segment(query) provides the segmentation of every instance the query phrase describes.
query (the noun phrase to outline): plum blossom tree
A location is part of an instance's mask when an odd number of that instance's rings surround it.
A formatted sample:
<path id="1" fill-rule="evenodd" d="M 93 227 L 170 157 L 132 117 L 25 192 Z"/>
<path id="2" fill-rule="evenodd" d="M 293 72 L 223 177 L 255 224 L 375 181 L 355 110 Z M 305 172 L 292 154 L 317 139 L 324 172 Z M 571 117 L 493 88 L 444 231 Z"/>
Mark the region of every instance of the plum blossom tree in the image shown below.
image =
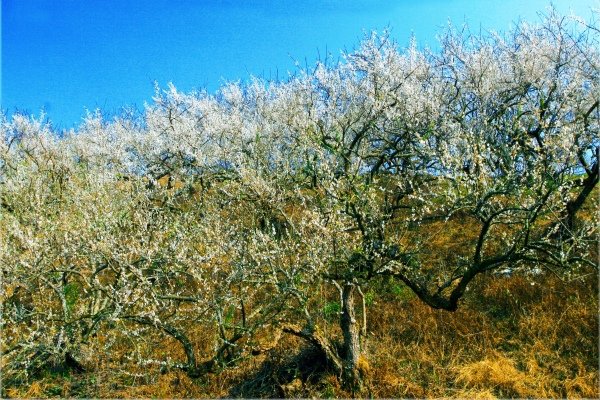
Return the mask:
<path id="1" fill-rule="evenodd" d="M 3 116 L 0 149 L 0 257 L 2 280 L 2 346 L 9 379 L 21 379 L 50 361 L 83 370 L 97 352 L 111 349 L 93 338 L 99 332 L 124 331 L 139 344 L 167 336 L 181 345 L 182 359 L 171 364 L 195 376 L 264 350 L 262 339 L 273 331 L 295 334 L 318 348 L 350 389 L 360 391 L 367 319 L 364 291 L 378 276 L 399 280 L 431 307 L 453 311 L 477 275 L 494 271 L 545 270 L 567 277 L 596 266 L 593 260 L 598 218 L 579 218 L 598 181 L 600 92 L 598 28 L 550 13 L 539 27 L 520 24 L 508 35 L 477 35 L 451 29 L 442 36 L 439 51 L 419 50 L 414 42 L 401 51 L 387 34 L 369 36 L 337 65 L 318 64 L 282 82 L 251 81 L 248 85 L 228 84 L 217 93 L 180 93 L 173 87 L 159 91 L 141 116 L 105 121 L 99 113 L 88 115 L 79 129 L 59 136 L 41 119 Z M 339 291 L 341 346 L 319 324 L 322 309 L 314 293 Z M 463 228 L 452 251 L 439 247 L 438 233 L 457 225 Z M 199 328 L 213 333 L 210 344 L 194 339 Z"/>
<path id="2" fill-rule="evenodd" d="M 450 31 L 443 39 L 441 53 L 418 52 L 414 44 L 401 54 L 386 36 L 371 36 L 339 66 L 318 65 L 315 70 L 270 91 L 274 102 L 280 104 L 285 88 L 294 94 L 290 104 L 277 110 L 279 116 L 271 117 L 265 112 L 254 112 L 270 119 L 269 151 L 253 149 L 262 158 L 269 188 L 284 180 L 284 187 L 301 196 L 295 201 L 319 215 L 328 233 L 313 242 L 321 252 L 320 277 L 340 290 L 342 310 L 340 324 L 344 335 L 342 351 L 336 354 L 331 344 L 317 334 L 310 309 L 305 309 L 306 323 L 303 329 L 286 326 L 284 330 L 307 339 L 328 354 L 332 365 L 354 386 L 360 386 L 359 359 L 360 353 L 359 326 L 354 308 L 354 293 L 376 276 L 385 275 L 400 279 L 431 307 L 454 311 L 471 280 L 482 273 L 500 269 L 509 270 L 544 267 L 556 273 L 574 273 L 584 264 L 594 268 L 593 258 L 587 258 L 596 230 L 593 221 L 577 219 L 576 215 L 598 182 L 598 64 L 597 37 L 592 31 L 574 32 L 566 19 L 551 14 L 541 28 L 522 25 L 509 36 L 474 37 Z M 470 227 L 459 240 L 460 252 L 439 255 L 434 234 L 459 220 L 468 221 Z M 258 104 L 252 92 L 245 96 L 247 104 Z M 276 162 L 282 148 L 285 161 Z M 258 136 L 251 145 L 262 144 Z"/>

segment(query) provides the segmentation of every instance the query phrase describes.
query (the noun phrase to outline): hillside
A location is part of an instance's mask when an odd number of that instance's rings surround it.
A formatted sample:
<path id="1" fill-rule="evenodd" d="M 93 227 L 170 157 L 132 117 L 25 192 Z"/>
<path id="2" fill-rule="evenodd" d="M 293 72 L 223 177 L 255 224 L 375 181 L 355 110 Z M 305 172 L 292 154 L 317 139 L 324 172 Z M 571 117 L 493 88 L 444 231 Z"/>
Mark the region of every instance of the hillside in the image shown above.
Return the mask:
<path id="1" fill-rule="evenodd" d="M 551 13 L 540 27 L 520 23 L 506 36 L 448 31 L 441 41 L 441 51 L 397 48 L 387 35 L 372 34 L 335 66 L 320 63 L 280 83 L 262 80 L 224 85 L 217 94 L 157 89 L 154 102 L 138 115 L 125 114 L 106 121 L 100 111 L 89 114 L 78 130 L 57 132 L 47 120 L 24 115 L 2 116 L 0 148 L 0 221 L 2 397 L 18 397 L 598 397 L 598 213 L 600 162 L 600 32 L 596 27 Z"/>

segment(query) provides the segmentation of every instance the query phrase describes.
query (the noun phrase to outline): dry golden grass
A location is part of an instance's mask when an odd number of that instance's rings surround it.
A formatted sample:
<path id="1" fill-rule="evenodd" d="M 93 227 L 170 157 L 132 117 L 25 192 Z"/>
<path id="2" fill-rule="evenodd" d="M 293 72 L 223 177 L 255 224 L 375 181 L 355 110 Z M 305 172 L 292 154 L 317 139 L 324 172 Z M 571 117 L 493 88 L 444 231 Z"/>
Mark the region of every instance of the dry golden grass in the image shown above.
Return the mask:
<path id="1" fill-rule="evenodd" d="M 547 397 L 544 393 L 536 390 L 535 380 L 533 376 L 517 369 L 514 360 L 508 358 L 500 353 L 494 353 L 483 360 L 457 367 L 457 383 L 462 384 L 469 388 L 491 389 L 497 392 L 504 397 Z"/>
<path id="2" fill-rule="evenodd" d="M 403 304 L 384 303 L 371 314 L 371 337 L 368 350 L 372 365 L 372 394 L 376 397 L 555 397 L 598 397 L 598 324 L 597 279 L 593 275 L 585 281 L 566 284 L 553 277 L 537 278 L 533 287 L 529 277 L 515 276 L 511 278 L 487 277 L 479 280 L 459 310 L 454 313 L 432 310 L 416 299 L 410 299 Z"/>
<path id="3" fill-rule="evenodd" d="M 361 365 L 367 384 L 364 396 L 395 398 L 419 398 L 442 397 L 473 398 L 539 397 L 548 398 L 598 398 L 598 317 L 597 276 L 591 275 L 584 280 L 563 282 L 552 275 L 525 277 L 483 277 L 475 282 L 458 311 L 453 313 L 431 309 L 395 282 L 381 282 L 370 310 L 368 336 Z M 344 391 L 337 377 L 322 367 L 322 359 L 298 339 L 284 335 L 273 349 L 258 356 L 245 359 L 233 368 L 194 379 L 177 370 L 161 371 L 157 365 L 140 365 L 135 362 L 130 341 L 114 330 L 99 337 L 99 343 L 115 340 L 110 353 L 99 355 L 87 374 L 46 373 L 21 387 L 3 388 L 6 397 L 202 398 L 237 397 L 350 397 L 351 393 Z M 184 356 L 178 343 L 157 334 L 133 350 L 144 356 L 177 359 Z M 209 342 L 210 329 L 199 327 L 192 331 L 195 343 Z M 331 333 L 337 332 L 336 321 L 322 320 L 323 329 Z"/>

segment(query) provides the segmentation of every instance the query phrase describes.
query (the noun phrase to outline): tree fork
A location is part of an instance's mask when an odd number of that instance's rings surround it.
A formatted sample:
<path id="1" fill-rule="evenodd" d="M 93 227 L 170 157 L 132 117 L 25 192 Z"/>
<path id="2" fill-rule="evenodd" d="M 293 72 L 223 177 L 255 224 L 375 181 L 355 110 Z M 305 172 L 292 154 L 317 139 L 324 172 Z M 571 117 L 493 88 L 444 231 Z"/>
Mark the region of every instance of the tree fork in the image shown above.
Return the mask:
<path id="1" fill-rule="evenodd" d="M 302 338 L 319 350 L 325 357 L 329 365 L 333 368 L 335 373 L 339 376 L 342 376 L 344 371 L 343 364 L 334 347 L 329 340 L 319 333 L 314 327 L 310 325 L 304 328 L 300 328 L 298 325 L 292 324 L 285 324 L 281 326 L 283 332 Z"/>

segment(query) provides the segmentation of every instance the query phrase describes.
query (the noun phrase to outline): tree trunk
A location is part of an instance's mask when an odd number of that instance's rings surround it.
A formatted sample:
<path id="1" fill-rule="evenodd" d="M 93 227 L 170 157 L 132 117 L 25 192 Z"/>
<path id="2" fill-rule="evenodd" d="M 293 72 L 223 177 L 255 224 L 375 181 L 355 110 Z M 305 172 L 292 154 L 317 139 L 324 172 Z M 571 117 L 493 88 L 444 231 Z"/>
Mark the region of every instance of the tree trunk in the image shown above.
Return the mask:
<path id="1" fill-rule="evenodd" d="M 344 386 L 354 394 L 361 392 L 363 385 L 363 369 L 361 366 L 361 355 L 359 325 L 356 320 L 354 305 L 354 294 L 357 287 L 351 283 L 346 283 L 342 289 L 339 285 L 342 296 L 340 326 L 343 333 L 343 345 L 339 352 L 327 338 L 323 336 L 314 326 L 310 325 L 303 328 L 292 324 L 285 324 L 281 326 L 282 331 L 303 338 L 321 351 L 336 374 L 342 378 Z"/>
<path id="2" fill-rule="evenodd" d="M 359 369 L 360 347 L 359 325 L 357 324 L 354 307 L 354 298 L 355 284 L 346 283 L 343 289 L 342 298 L 342 312 L 340 322 L 344 340 L 343 347 L 344 357 L 343 361 L 344 377 L 344 384 L 354 393 L 361 390 L 362 386 L 362 377 Z"/>

